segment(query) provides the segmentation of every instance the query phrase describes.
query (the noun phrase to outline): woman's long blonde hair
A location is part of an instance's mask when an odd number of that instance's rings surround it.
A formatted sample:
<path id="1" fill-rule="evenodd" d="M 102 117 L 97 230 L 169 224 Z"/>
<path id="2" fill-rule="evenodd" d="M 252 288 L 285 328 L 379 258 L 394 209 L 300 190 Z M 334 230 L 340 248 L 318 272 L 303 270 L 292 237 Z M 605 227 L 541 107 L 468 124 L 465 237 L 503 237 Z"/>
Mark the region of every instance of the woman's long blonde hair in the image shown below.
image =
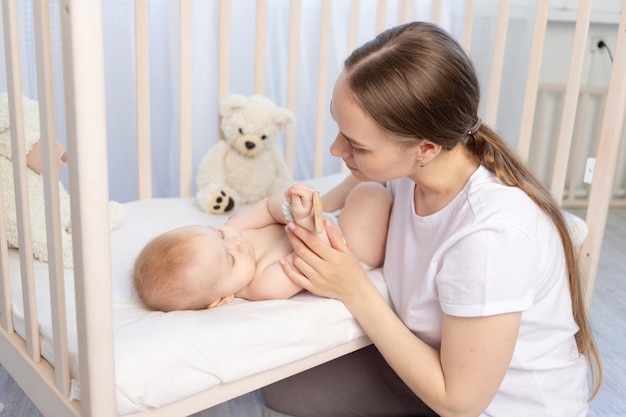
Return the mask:
<path id="1" fill-rule="evenodd" d="M 460 45 L 444 30 L 433 24 L 422 22 L 413 22 L 389 29 L 354 51 L 346 60 L 344 66 L 348 84 L 355 98 L 379 125 L 408 144 L 424 137 L 448 150 L 460 143 L 468 148 L 486 168 L 495 173 L 504 184 L 522 189 L 552 220 L 559 232 L 565 253 L 574 318 L 579 328 L 575 336 L 579 351 L 587 357 L 592 374 L 592 399 L 598 391 L 602 380 L 602 369 L 599 354 L 593 339 L 583 292 L 583 284 L 577 254 L 559 204 L 540 180 L 530 170 L 497 132 L 483 124 L 474 132 L 468 133 L 476 123 L 480 96 L 479 84 L 473 64 Z"/>

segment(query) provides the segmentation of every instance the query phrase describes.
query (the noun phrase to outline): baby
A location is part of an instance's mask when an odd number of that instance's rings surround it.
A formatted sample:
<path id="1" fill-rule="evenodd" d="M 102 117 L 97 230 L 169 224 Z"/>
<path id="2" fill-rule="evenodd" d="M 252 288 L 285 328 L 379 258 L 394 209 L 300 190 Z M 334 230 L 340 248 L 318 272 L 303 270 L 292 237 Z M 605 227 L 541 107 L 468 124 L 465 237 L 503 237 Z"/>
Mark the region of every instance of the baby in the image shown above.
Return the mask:
<path id="1" fill-rule="evenodd" d="M 278 261 L 284 257 L 293 258 L 293 250 L 283 227 L 291 216 L 295 222 L 313 231 L 315 224 L 313 191 L 306 185 L 299 184 L 289 188 L 284 195 L 277 195 L 266 198 L 233 216 L 222 227 L 198 226 L 184 226 L 157 236 L 145 246 L 136 260 L 133 272 L 133 283 L 139 297 L 148 308 L 161 311 L 190 310 L 212 308 L 229 303 L 236 297 L 251 300 L 260 300 L 288 298 L 303 290 L 285 275 Z M 323 197 L 323 204 L 333 210 L 342 209 L 338 224 L 350 248 L 360 261 L 372 268 L 381 265 L 384 258 L 387 224 L 391 207 L 391 196 L 383 185 L 375 183 L 358 183 L 349 176 L 345 181 Z M 329 242 L 326 232 L 322 229 L 319 238 Z"/>

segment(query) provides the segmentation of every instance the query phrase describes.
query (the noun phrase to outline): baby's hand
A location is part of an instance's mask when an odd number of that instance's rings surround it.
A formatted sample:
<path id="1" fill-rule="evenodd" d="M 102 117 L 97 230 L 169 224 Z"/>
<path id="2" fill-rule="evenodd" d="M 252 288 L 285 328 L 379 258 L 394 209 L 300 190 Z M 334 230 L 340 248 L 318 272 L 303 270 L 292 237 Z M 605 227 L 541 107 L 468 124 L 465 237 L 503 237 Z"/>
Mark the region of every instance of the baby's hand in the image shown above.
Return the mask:
<path id="1" fill-rule="evenodd" d="M 302 184 L 298 184 L 291 187 L 286 191 L 285 196 L 286 200 L 290 203 L 290 211 L 295 222 L 310 230 L 314 230 L 320 234 L 323 230 L 321 214 L 321 199 L 318 191 L 313 191 L 308 185 Z"/>
<path id="2" fill-rule="evenodd" d="M 285 198 L 290 204 L 290 210 L 294 219 L 298 224 L 302 224 L 304 222 L 312 215 L 313 207 L 313 202 L 312 191 L 310 187 L 304 184 L 296 184 L 288 189 L 285 194 Z"/>

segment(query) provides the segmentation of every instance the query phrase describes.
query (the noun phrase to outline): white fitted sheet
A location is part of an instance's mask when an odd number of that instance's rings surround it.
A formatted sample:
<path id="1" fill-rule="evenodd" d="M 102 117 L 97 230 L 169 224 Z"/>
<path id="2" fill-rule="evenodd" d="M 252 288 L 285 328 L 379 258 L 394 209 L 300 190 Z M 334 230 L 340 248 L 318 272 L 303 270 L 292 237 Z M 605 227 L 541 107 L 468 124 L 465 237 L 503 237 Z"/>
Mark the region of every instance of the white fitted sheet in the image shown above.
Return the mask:
<path id="1" fill-rule="evenodd" d="M 111 234 L 117 405 L 119 415 L 172 403 L 224 382 L 237 381 L 257 373 L 285 365 L 361 337 L 364 333 L 341 302 L 303 293 L 289 299 L 255 302 L 236 300 L 233 304 L 210 310 L 163 313 L 146 310 L 132 293 L 130 273 L 135 258 L 146 242 L 162 232 L 186 224 L 222 224 L 227 217 L 201 213 L 192 197 L 136 201 L 125 204 L 126 224 Z M 51 322 L 47 263 L 35 262 L 35 277 L 43 355 L 50 361 L 52 355 Z M 72 396 L 80 399 L 80 384 L 78 380 L 73 273 L 66 270 L 67 309 L 71 357 Z M 18 333 L 24 335 L 24 325 L 18 253 L 11 249 L 10 258 L 15 326 Z M 339 174 L 311 181 L 313 187 L 325 191 L 344 177 Z M 370 271 L 370 276 L 384 296 L 388 299 L 380 268 Z"/>

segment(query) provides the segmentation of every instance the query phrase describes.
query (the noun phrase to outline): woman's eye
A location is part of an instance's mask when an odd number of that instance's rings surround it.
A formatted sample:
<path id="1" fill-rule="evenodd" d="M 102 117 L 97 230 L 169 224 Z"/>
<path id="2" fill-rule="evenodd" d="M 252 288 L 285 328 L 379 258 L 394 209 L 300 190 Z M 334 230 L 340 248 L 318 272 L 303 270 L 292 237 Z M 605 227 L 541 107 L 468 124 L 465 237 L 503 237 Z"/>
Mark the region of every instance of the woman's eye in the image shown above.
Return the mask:
<path id="1" fill-rule="evenodd" d="M 347 141 L 347 144 L 350 151 L 355 153 L 359 153 L 366 152 L 364 149 L 360 148 L 359 148 L 355 146 L 349 141 Z"/>

